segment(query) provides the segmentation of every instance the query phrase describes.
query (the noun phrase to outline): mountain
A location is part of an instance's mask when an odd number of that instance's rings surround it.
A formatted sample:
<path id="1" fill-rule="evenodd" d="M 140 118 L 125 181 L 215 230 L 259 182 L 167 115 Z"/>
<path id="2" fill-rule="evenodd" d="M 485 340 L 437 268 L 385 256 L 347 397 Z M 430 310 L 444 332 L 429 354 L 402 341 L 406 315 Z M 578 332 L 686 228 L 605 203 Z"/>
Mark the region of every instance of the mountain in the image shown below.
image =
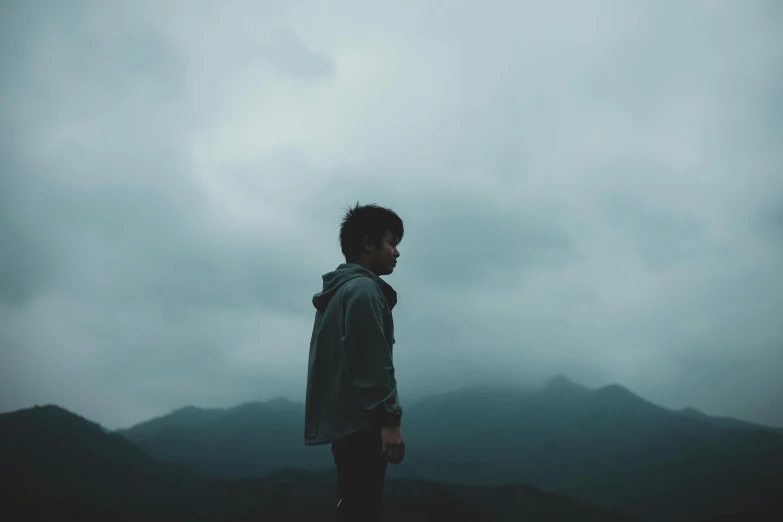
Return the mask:
<path id="1" fill-rule="evenodd" d="M 664 409 L 615 384 L 593 390 L 557 375 L 541 390 L 481 387 L 428 397 L 406 408 L 404 430 L 408 446 L 406 461 L 400 467 L 391 467 L 388 476 L 464 484 L 500 485 L 506 483 L 525 483 L 653 520 L 695 520 L 726 513 L 742 513 L 757 506 L 780 508 L 775 496 L 783 494 L 783 437 L 778 430 L 731 419 L 719 419 L 688 411 Z M 333 466 L 327 449 L 302 447 L 303 405 L 285 403 L 286 415 L 270 414 L 271 404 L 255 404 L 216 413 L 196 429 L 175 420 L 175 414 L 121 432 L 154 457 L 233 477 L 259 475 L 281 466 L 286 458 L 298 467 L 321 468 Z M 277 428 L 283 435 L 275 439 L 268 430 Z M 275 455 L 277 448 L 286 456 L 283 460 Z M 141 428 L 149 432 L 143 438 Z"/>
<path id="2" fill-rule="evenodd" d="M 718 417 L 710 416 L 692 407 L 688 407 L 677 411 L 681 415 L 705 421 L 718 427 L 727 428 L 762 429 L 775 432 L 783 435 L 783 428 L 763 426 L 748 422 L 728 417 Z"/>
<path id="3" fill-rule="evenodd" d="M 242 477 L 262 476 L 285 467 L 291 467 L 315 470 L 333 467 L 333 459 L 329 447 L 308 448 L 303 445 L 304 429 L 304 406 L 281 398 L 264 403 L 247 403 L 230 409 L 203 409 L 187 407 L 163 416 L 117 432 L 131 442 L 140 447 L 152 457 L 193 467 L 201 471 L 225 476 Z"/>
<path id="4" fill-rule="evenodd" d="M 58 407 L 46 406 L 0 415 L 0 517 L 5 520 L 61 522 L 136 521 L 248 521 L 253 520 L 318 522 L 334 519 L 334 473 L 330 471 L 317 472 L 287 468 L 260 478 L 222 479 L 152 459 L 126 440 L 89 421 Z M 518 485 L 490 487 L 437 484 L 429 481 L 393 480 L 388 482 L 384 521 L 389 522 L 504 522 L 524 518 L 531 521 L 631 522 L 629 518 L 559 495 L 542 492 L 530 486 Z M 184 417 L 198 420 L 199 413 Z"/>
<path id="5" fill-rule="evenodd" d="M 493 398 L 485 392 L 479 397 L 465 397 L 463 392 L 437 398 L 407 412 L 405 434 L 410 446 L 407 457 L 412 464 L 392 476 L 411 475 L 432 479 L 495 484 L 505 481 L 523 482 L 656 520 L 696 520 L 714 515 L 752 510 L 761 505 L 781 510 L 779 498 L 783 498 L 783 438 L 775 430 L 746 423 L 700 418 L 656 406 L 621 386 L 612 385 L 592 390 L 558 377 L 538 393 L 521 394 L 511 399 L 505 390 Z"/>
<path id="6" fill-rule="evenodd" d="M 56 406 L 46 406 L 0 415 L 0 475 L 3 483 L 4 507 L 12 513 L 16 504 L 18 513 L 27 513 L 26 519 L 62 520 L 79 519 L 91 520 L 118 519 L 123 517 L 105 517 L 110 512 L 141 513 L 154 507 L 163 511 L 176 505 L 181 499 L 193 496 L 200 488 L 202 475 L 177 465 L 157 462 L 119 436 L 111 433 L 99 426 Z"/>

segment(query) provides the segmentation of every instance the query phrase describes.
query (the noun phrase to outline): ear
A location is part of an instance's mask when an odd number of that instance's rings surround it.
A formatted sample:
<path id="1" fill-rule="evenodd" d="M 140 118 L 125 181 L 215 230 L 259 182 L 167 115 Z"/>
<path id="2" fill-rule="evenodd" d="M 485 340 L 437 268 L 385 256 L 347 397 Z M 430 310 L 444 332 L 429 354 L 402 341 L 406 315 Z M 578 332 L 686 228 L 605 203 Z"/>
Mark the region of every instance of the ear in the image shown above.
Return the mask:
<path id="1" fill-rule="evenodd" d="M 369 240 L 369 236 L 365 236 L 363 240 L 363 244 L 365 251 L 370 251 L 372 250 L 371 246 L 372 247 L 371 243 Z"/>

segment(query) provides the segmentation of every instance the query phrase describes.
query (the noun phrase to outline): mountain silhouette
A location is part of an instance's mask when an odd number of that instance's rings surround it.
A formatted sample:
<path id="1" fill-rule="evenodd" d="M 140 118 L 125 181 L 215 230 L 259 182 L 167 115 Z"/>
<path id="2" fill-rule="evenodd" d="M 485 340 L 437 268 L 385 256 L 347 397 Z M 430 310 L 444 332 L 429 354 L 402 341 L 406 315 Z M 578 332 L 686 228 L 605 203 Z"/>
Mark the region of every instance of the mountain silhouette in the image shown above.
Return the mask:
<path id="1" fill-rule="evenodd" d="M 0 415 L 0 471 L 4 484 L 5 506 L 19 505 L 21 513 L 54 516 L 54 520 L 72 516 L 89 520 L 104 518 L 108 512 L 143 512 L 154 506 L 163 511 L 176 505 L 179 499 L 191 497 L 199 485 L 201 474 L 177 465 L 156 461 L 118 435 L 109 432 L 98 425 L 55 406 L 46 406 Z"/>
<path id="2" fill-rule="evenodd" d="M 328 447 L 307 448 L 303 444 L 304 406 L 284 399 L 276 399 L 265 403 L 247 403 L 228 409 L 202 409 L 187 407 L 119 432 L 125 438 L 140 447 L 152 457 L 189 466 L 204 472 L 227 476 L 240 477 L 262 476 L 285 467 L 291 467 L 315 470 L 324 469 L 333 466 L 333 458 Z"/>
<path id="3" fill-rule="evenodd" d="M 179 466 L 156 461 L 124 439 L 87 420 L 56 406 L 44 406 L 0 415 L 0 517 L 5 520 L 50 521 L 197 521 L 246 521 L 254 520 L 319 522 L 333 519 L 335 475 L 332 471 L 317 472 L 288 468 L 257 478 L 229 479 L 215 477 Z M 430 481 L 390 480 L 387 485 L 385 522 L 441 521 L 466 522 L 503 522 L 523 518 L 532 521 L 630 522 L 630 518 L 559 495 L 542 492 L 531 486 L 517 485 L 491 487 L 439 484 Z M 175 413 L 180 420 L 200 422 L 205 418 L 190 408 Z M 256 412 L 256 406 L 240 407 L 239 411 Z"/>
<path id="4" fill-rule="evenodd" d="M 390 468 L 389 477 L 433 480 L 439 482 L 496 486 L 508 483 L 524 483 L 653 520 L 698 520 L 726 513 L 743 513 L 759 509 L 780 509 L 776 498 L 783 494 L 783 438 L 779 430 L 732 419 L 722 419 L 663 408 L 616 384 L 593 389 L 578 384 L 563 376 L 555 376 L 541 389 L 476 387 L 428 397 L 406 408 L 404 427 L 408 448 L 405 464 Z M 304 448 L 301 442 L 303 405 L 289 402 L 276 409 L 268 403 L 223 410 L 197 429 L 186 428 L 173 414 L 120 432 L 156 458 L 227 476 L 263 475 L 289 463 L 314 470 L 333 466 L 327 448 Z M 277 428 L 283 435 L 276 437 L 269 432 Z"/>
<path id="5" fill-rule="evenodd" d="M 500 390 L 489 422 L 480 405 L 493 399 L 485 391 L 479 400 L 466 400 L 461 392 L 439 398 L 437 403 L 453 405 L 449 408 L 408 409 L 405 434 L 409 444 L 407 469 L 398 471 L 430 479 L 495 484 L 505 481 L 524 482 L 648 518 L 662 520 L 696 520 L 723 513 L 741 513 L 745 510 L 780 509 L 778 500 L 783 492 L 783 438 L 776 430 L 747 423 L 698 418 L 657 406 L 618 384 L 593 389 L 577 385 L 558 377 L 537 393 L 520 393 L 510 402 L 507 392 Z M 474 417 L 482 421 L 460 430 L 443 428 Z"/>

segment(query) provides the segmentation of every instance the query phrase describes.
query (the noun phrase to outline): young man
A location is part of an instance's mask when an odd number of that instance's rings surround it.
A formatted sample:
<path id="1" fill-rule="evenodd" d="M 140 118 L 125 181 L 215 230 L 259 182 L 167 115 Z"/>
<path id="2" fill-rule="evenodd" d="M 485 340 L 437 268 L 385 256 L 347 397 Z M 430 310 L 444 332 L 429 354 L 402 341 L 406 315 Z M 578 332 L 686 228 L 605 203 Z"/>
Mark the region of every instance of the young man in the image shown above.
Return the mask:
<path id="1" fill-rule="evenodd" d="M 341 248 L 346 261 L 334 271 L 323 275 L 323 290 L 312 297 L 316 312 L 310 347 L 306 398 L 305 445 L 331 444 L 337 471 L 337 509 L 339 522 L 369 522 L 380 516 L 387 463 L 399 464 L 405 455 L 405 442 L 400 429 L 402 410 L 399 400 L 392 357 L 394 334 L 392 311 L 397 301 L 396 291 L 380 277 L 392 273 L 399 257 L 397 246 L 403 235 L 403 221 L 392 210 L 374 205 L 359 206 L 347 210 L 340 229 Z"/>

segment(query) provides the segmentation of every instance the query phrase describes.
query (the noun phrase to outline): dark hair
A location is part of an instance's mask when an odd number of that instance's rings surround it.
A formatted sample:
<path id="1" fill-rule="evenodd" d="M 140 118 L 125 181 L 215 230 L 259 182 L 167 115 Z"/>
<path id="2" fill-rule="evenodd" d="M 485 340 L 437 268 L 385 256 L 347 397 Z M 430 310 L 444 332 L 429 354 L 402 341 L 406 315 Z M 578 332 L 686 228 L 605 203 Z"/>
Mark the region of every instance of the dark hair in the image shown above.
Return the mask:
<path id="1" fill-rule="evenodd" d="M 355 208 L 348 207 L 341 224 L 340 233 L 341 248 L 347 262 L 355 262 L 364 250 L 364 240 L 366 236 L 371 244 L 378 245 L 387 231 L 391 232 L 398 242 L 402 240 L 404 229 L 402 220 L 395 212 L 390 209 L 379 206 L 375 204 L 361 205 L 357 202 Z"/>

